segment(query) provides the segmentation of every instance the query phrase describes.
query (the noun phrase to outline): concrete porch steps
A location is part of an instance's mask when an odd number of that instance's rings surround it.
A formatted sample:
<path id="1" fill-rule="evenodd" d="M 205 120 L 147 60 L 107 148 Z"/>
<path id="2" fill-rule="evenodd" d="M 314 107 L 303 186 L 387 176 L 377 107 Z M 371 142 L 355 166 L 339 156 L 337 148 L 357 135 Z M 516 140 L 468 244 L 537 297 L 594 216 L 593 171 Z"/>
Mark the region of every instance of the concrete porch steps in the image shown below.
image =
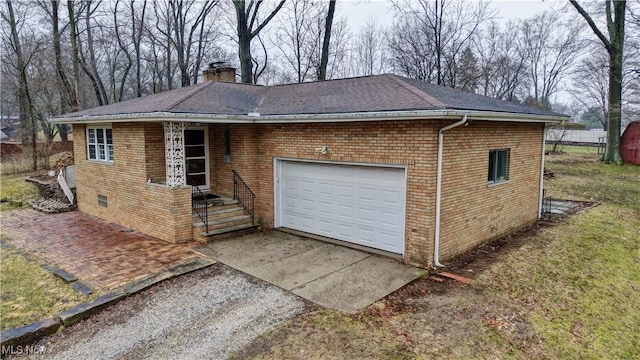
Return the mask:
<path id="1" fill-rule="evenodd" d="M 209 231 L 216 230 L 221 228 L 230 227 L 247 223 L 251 223 L 251 216 L 243 213 L 242 215 L 233 216 L 220 218 L 215 218 L 209 217 Z M 198 220 L 193 223 L 193 228 L 204 228 L 205 226 L 203 222 Z"/>
<path id="2" fill-rule="evenodd" d="M 237 205 L 228 205 L 226 206 L 212 207 L 207 210 L 209 220 L 238 216 L 241 215 L 245 215 L 246 213 L 242 207 L 236 204 Z M 194 212 L 192 216 L 195 221 L 200 221 L 199 215 Z"/>
<path id="3" fill-rule="evenodd" d="M 236 236 L 254 232 L 258 229 L 258 225 L 252 223 L 251 217 L 237 201 L 232 199 L 224 199 L 225 203 L 221 205 L 217 205 L 209 207 L 207 212 L 208 216 L 208 231 L 205 230 L 205 225 L 200 219 L 197 213 L 193 212 L 192 219 L 193 235 L 195 240 L 204 243 L 208 243 L 214 240 Z"/>

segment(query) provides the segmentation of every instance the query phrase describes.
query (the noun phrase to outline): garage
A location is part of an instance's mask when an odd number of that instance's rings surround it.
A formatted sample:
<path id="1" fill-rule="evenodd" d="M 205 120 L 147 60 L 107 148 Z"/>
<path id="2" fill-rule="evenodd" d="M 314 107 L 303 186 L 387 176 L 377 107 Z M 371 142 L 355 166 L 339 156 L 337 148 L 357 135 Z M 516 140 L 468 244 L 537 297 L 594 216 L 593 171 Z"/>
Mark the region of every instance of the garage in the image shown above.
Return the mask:
<path id="1" fill-rule="evenodd" d="M 406 179 L 404 167 L 377 166 L 358 164 L 342 164 L 284 160 L 275 160 L 275 199 L 276 227 L 283 227 L 336 239 L 398 254 L 404 254 L 404 245 Z"/>

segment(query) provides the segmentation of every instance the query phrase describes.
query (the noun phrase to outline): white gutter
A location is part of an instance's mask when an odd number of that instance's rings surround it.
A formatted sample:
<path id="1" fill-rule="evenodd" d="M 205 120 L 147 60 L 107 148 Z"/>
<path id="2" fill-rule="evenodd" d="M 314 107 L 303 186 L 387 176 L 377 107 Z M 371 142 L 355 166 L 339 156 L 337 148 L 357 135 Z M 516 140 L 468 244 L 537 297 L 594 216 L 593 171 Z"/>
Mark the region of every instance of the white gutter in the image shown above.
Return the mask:
<path id="1" fill-rule="evenodd" d="M 159 112 L 106 115 L 63 116 L 50 119 L 51 123 L 91 123 L 144 121 L 148 122 L 177 121 L 211 123 L 252 123 L 256 124 L 265 123 L 309 123 L 338 122 L 406 120 L 449 119 L 457 119 L 465 115 L 474 120 L 512 122 L 557 123 L 567 119 L 563 116 L 541 115 L 516 113 L 481 111 L 447 110 L 417 110 L 413 111 L 391 111 L 344 113 L 318 114 L 270 115 L 251 113 L 244 115 L 204 114 Z"/>
<path id="2" fill-rule="evenodd" d="M 437 163 L 436 186 L 435 224 L 434 247 L 434 266 L 439 267 L 444 267 L 439 261 L 440 233 L 441 200 L 442 176 L 443 146 L 444 132 L 456 127 L 467 123 L 468 119 L 467 114 L 463 114 L 461 120 L 452 124 L 446 126 L 440 129 L 438 133 L 438 144 Z"/>
<path id="3" fill-rule="evenodd" d="M 546 141 L 547 129 L 545 125 L 543 132 L 543 136 L 541 154 L 541 164 L 540 175 L 539 202 L 538 215 L 538 219 L 542 219 L 542 212 L 543 200 L 544 190 L 543 186 L 544 182 L 544 167 L 545 161 Z"/>

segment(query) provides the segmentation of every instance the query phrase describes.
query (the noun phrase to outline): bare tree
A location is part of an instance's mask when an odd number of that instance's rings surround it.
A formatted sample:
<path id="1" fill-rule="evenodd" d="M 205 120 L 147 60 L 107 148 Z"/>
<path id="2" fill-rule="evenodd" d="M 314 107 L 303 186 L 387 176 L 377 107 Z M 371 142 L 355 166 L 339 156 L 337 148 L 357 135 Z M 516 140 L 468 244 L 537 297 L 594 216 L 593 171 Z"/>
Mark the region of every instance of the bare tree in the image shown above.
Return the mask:
<path id="1" fill-rule="evenodd" d="M 281 0 L 277 5 L 264 20 L 260 21 L 258 17 L 260 8 L 264 0 L 250 0 L 247 7 L 246 0 L 237 0 L 233 2 L 236 14 L 236 20 L 238 43 L 238 53 L 241 69 L 241 79 L 243 83 L 253 83 L 253 60 L 251 54 L 251 42 L 273 18 L 284 5 L 285 0 Z"/>
<path id="2" fill-rule="evenodd" d="M 557 13 L 545 12 L 539 15 L 523 20 L 520 25 L 519 49 L 522 53 L 522 57 L 527 59 L 528 73 L 532 88 L 530 96 L 532 104 L 546 109 L 550 109 L 551 96 L 557 92 L 559 84 L 570 73 L 574 61 L 578 56 L 583 45 L 580 40 L 579 31 L 575 25 L 569 26 L 563 23 Z"/>
<path id="3" fill-rule="evenodd" d="M 570 2 L 578 12 L 585 20 L 608 52 L 609 58 L 609 77 L 608 110 L 607 143 L 603 160 L 608 163 L 618 164 L 622 164 L 622 160 L 620 152 L 621 113 L 623 70 L 623 64 L 625 33 L 625 29 L 626 1 L 622 0 L 615 1 L 611 0 L 607 0 L 605 4 L 606 22 L 608 37 L 604 35 L 591 16 L 576 0 L 570 0 Z"/>
<path id="4" fill-rule="evenodd" d="M 82 42 L 78 40 L 78 48 L 80 56 L 80 64 L 83 70 L 89 78 L 92 84 L 99 107 L 109 103 L 109 98 L 104 85 L 100 71 L 98 69 L 99 64 L 96 57 L 95 43 L 93 30 L 94 25 L 99 26 L 97 23 L 95 14 L 101 1 L 95 3 L 91 0 L 86 0 L 84 3 L 84 9 L 85 13 L 84 17 L 85 25 L 84 31 L 86 36 L 86 46 L 87 54 L 85 55 L 82 49 Z"/>
<path id="5" fill-rule="evenodd" d="M 517 95 L 525 86 L 525 60 L 517 47 L 517 32 L 510 30 L 517 27 L 515 23 L 510 22 L 505 25 L 503 30 L 496 22 L 491 22 L 486 28 L 482 29 L 480 35 L 474 39 L 473 44 L 474 54 L 476 55 L 478 70 L 478 92 L 484 95 L 511 101 L 517 100 Z"/>
<path id="6" fill-rule="evenodd" d="M 320 17 L 323 8 L 318 5 L 307 0 L 294 0 L 287 3 L 290 5 L 283 8 L 282 16 L 278 23 L 277 31 L 275 37 L 274 45 L 279 51 L 286 65 L 285 70 L 291 69 L 295 82 L 303 82 L 310 79 L 314 73 L 314 59 L 319 55 L 319 50 L 316 46 L 320 35 L 316 31 L 315 25 Z"/>
<path id="7" fill-rule="evenodd" d="M 353 49 L 354 53 L 354 67 L 357 75 L 370 75 L 385 73 L 388 59 L 387 48 L 385 42 L 380 40 L 385 39 L 385 33 L 381 26 L 373 18 L 369 18 L 359 33 L 354 39 Z"/>
<path id="8" fill-rule="evenodd" d="M 433 78 L 437 84 L 455 87 L 457 64 L 465 48 L 469 46 L 481 25 L 493 17 L 493 13 L 488 7 L 488 3 L 483 1 L 474 2 L 471 6 L 468 2 L 453 0 L 420 0 L 416 2 L 405 0 L 397 0 L 394 4 L 396 15 L 403 20 L 400 26 L 394 26 L 395 32 L 391 42 L 391 48 L 396 59 L 400 59 L 406 75 L 411 76 L 416 73 L 419 78 L 429 81 Z M 397 51 L 408 51 L 414 54 L 402 54 Z M 424 61 L 430 62 L 429 66 L 425 66 Z"/>
<path id="9" fill-rule="evenodd" d="M 592 55 L 581 60 L 576 69 L 573 78 L 573 88 L 572 93 L 576 100 L 586 108 L 590 109 L 595 107 L 599 109 L 601 122 L 603 129 L 607 129 L 607 115 L 608 111 L 607 107 L 608 83 L 608 55 L 599 47 L 592 50 Z"/>
<path id="10" fill-rule="evenodd" d="M 69 18 L 69 25 L 71 50 L 73 69 L 74 91 L 76 95 L 76 102 L 77 100 L 76 108 L 79 109 L 81 108 L 80 101 L 79 80 L 80 82 L 80 58 L 78 46 L 77 23 L 76 11 L 74 1 L 68 0 L 67 3 L 67 10 Z"/>
<path id="11" fill-rule="evenodd" d="M 203 2 L 195 0 L 173 0 L 168 2 L 171 11 L 173 30 L 172 42 L 176 51 L 178 68 L 180 69 L 181 81 L 182 86 L 190 86 L 193 75 L 193 71 L 192 67 L 195 68 L 196 74 L 195 80 L 197 80 L 197 75 L 202 61 L 203 49 L 206 44 L 205 39 L 208 28 L 205 27 L 205 20 L 217 4 L 217 1 L 211 1 Z M 197 46 L 195 55 L 192 53 L 194 44 Z"/>
<path id="12" fill-rule="evenodd" d="M 433 43 L 433 36 L 429 34 L 430 29 L 421 28 L 422 31 L 417 31 L 417 25 L 410 16 L 399 16 L 397 22 L 392 26 L 393 30 L 389 35 L 388 45 L 390 50 L 391 64 L 395 72 L 403 74 L 411 78 L 429 82 L 433 82 L 435 77 L 436 72 L 435 47 Z"/>
<path id="13" fill-rule="evenodd" d="M 115 35 L 117 40 L 120 51 L 126 56 L 127 60 L 120 83 L 117 99 L 116 102 L 122 100 L 124 91 L 124 85 L 129 73 L 131 67 L 135 67 L 135 97 L 141 97 L 144 89 L 142 75 L 142 38 L 144 34 L 148 0 L 136 1 L 130 0 L 128 6 L 124 8 L 128 16 L 125 20 L 125 23 L 121 25 L 119 20 L 121 11 L 119 7 L 121 0 L 116 0 L 113 9 L 113 15 Z M 128 35 L 133 52 L 123 38 L 120 29 L 124 28 L 127 24 L 131 26 Z"/>
<path id="14" fill-rule="evenodd" d="M 36 170 L 38 165 L 37 150 L 37 127 L 33 109 L 33 99 L 32 99 L 27 78 L 28 66 L 31 59 L 38 50 L 39 44 L 34 44 L 29 52 L 25 52 L 19 32 L 19 24 L 21 21 L 16 18 L 13 1 L 6 0 L 6 10 L 0 14 L 9 27 L 10 31 L 9 43 L 15 57 L 15 67 L 18 73 L 18 98 L 20 114 L 20 120 L 23 133 L 23 144 L 30 142 L 32 149 L 32 169 Z M 30 134 L 30 140 L 27 135 Z"/>
<path id="15" fill-rule="evenodd" d="M 134 25 L 132 33 L 127 36 L 122 33 L 127 27 L 119 21 L 122 16 L 120 6 L 121 0 L 116 0 L 113 6 L 112 14 L 113 14 L 114 33 L 117 44 L 117 50 L 114 51 L 112 56 L 107 59 L 110 70 L 110 85 L 114 103 L 122 101 L 124 97 L 125 87 L 130 71 L 134 63 L 134 58 L 128 43 L 126 42 L 126 38 L 130 38 L 134 43 L 137 38 Z M 125 7 L 128 11 L 129 18 L 125 18 L 125 23 L 130 22 L 135 24 L 135 12 L 134 3 L 132 0 L 128 8 Z M 136 93 L 141 97 L 141 86 L 139 74 L 137 70 L 136 85 Z M 139 30 L 141 35 L 143 26 L 139 24 Z M 125 56 L 126 61 L 120 57 Z M 143 6 L 147 6 L 145 0 Z M 140 63 L 137 62 L 139 70 Z"/>
<path id="16" fill-rule="evenodd" d="M 77 95 L 74 90 L 69 81 L 63 62 L 61 50 L 61 39 L 59 15 L 59 1 L 55 0 L 51 0 L 51 18 L 52 26 L 53 46 L 56 69 L 65 101 L 63 105 L 62 111 L 66 112 L 67 110 L 76 111 L 78 106 L 78 102 Z"/>

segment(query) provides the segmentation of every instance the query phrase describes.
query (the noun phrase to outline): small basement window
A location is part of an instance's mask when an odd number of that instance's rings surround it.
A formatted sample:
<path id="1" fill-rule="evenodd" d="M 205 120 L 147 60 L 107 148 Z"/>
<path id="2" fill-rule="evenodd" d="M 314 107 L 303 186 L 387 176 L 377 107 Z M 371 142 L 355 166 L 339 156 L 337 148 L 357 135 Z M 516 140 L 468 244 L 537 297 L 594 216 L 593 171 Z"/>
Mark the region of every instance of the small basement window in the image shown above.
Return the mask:
<path id="1" fill-rule="evenodd" d="M 98 195 L 98 205 L 101 207 L 107 207 L 107 196 L 103 195 Z"/>
<path id="2" fill-rule="evenodd" d="M 109 163 L 112 163 L 114 160 L 113 147 L 112 130 L 110 126 L 103 126 L 101 127 L 91 127 L 87 128 L 87 158 L 91 160 Z"/>
<path id="3" fill-rule="evenodd" d="M 496 150 L 491 150 L 489 154 L 488 182 L 490 184 L 504 182 L 508 180 L 509 149 L 500 149 Z"/>

